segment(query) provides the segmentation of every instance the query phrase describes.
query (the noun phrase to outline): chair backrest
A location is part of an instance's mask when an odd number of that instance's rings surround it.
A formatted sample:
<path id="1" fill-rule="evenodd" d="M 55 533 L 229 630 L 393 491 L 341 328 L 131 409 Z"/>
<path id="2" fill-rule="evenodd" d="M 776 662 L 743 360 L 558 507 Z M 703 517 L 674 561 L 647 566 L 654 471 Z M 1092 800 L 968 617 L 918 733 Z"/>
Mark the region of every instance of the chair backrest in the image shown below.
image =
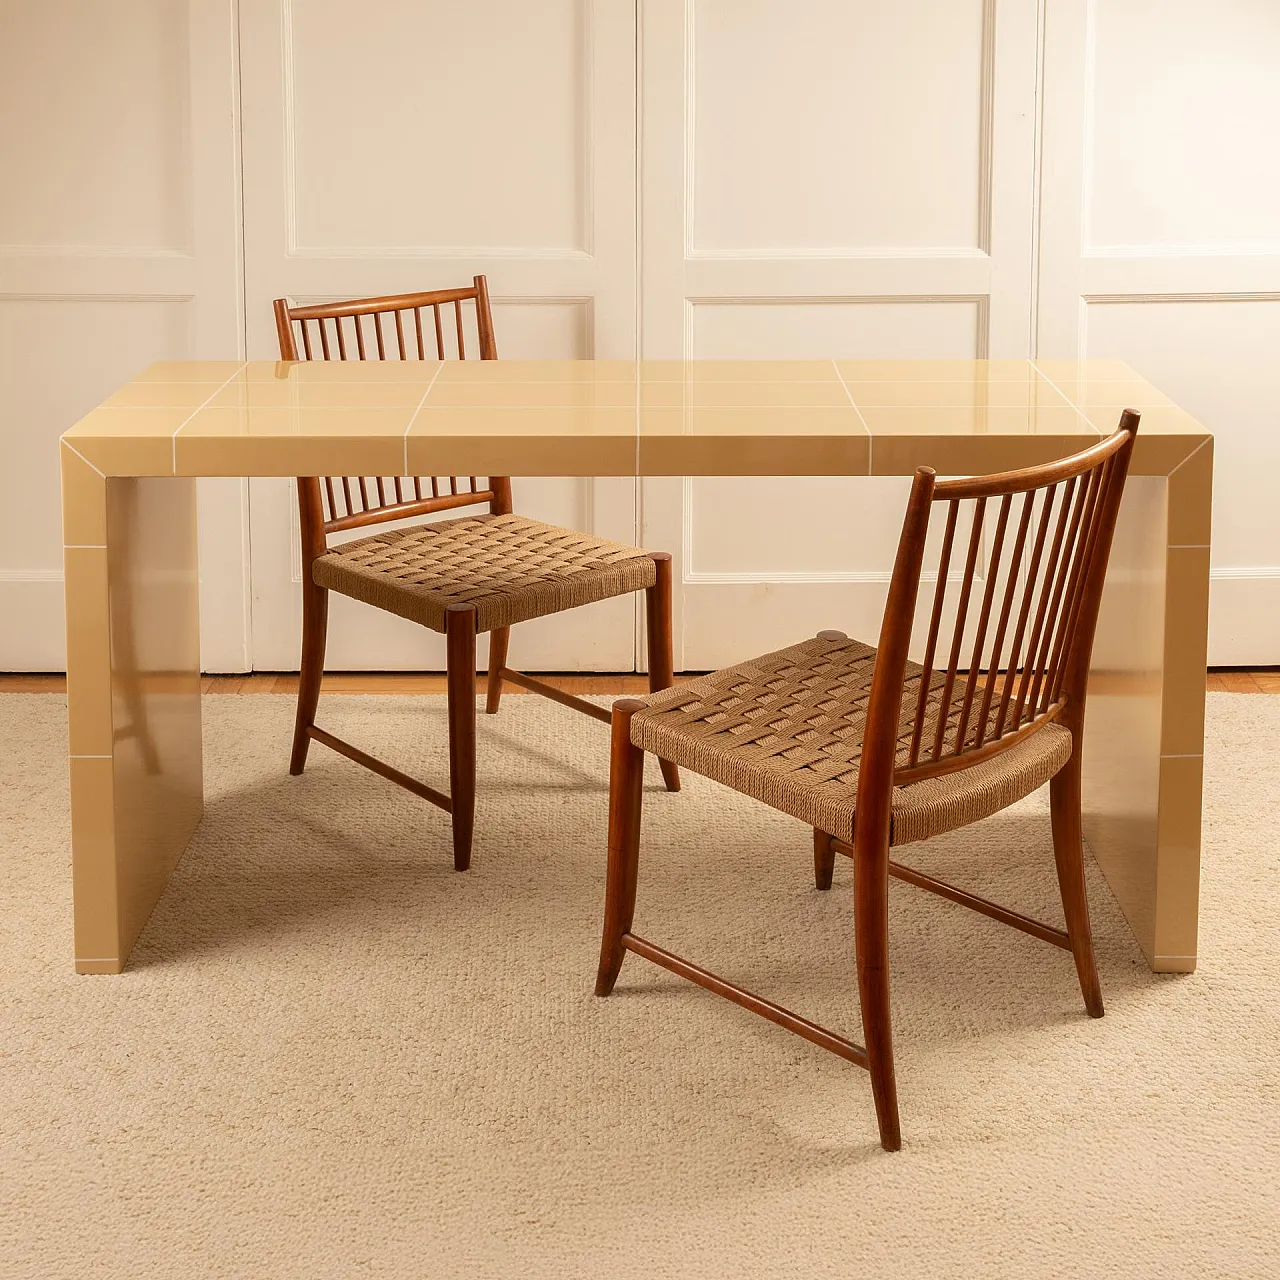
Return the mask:
<path id="1" fill-rule="evenodd" d="M 485 275 L 476 275 L 471 287 L 361 299 L 291 308 L 285 298 L 273 301 L 281 360 L 339 359 L 418 360 L 449 358 L 447 338 L 456 341 L 456 358 L 467 359 L 463 303 L 473 303 L 479 359 L 498 358 Z M 511 513 L 510 478 L 490 476 L 482 486 L 476 477 L 339 477 L 299 477 L 299 498 L 304 548 L 318 554 L 325 549 L 327 533 L 487 502 L 493 514 Z"/>
<path id="2" fill-rule="evenodd" d="M 858 797 L 860 822 L 864 797 L 877 812 L 888 803 L 890 789 L 971 766 L 1009 748 L 1056 720 L 1076 730 L 1081 726 L 1088 671 L 1106 566 L 1140 415 L 1126 409 L 1115 434 L 1074 456 L 1050 464 L 996 475 L 939 482 L 927 467 L 916 471 L 894 567 L 869 698 Z M 946 518 L 922 670 L 909 666 L 908 657 L 930 518 L 936 504 L 946 505 Z M 965 506 L 971 517 L 954 617 L 943 627 L 957 529 Z M 976 572 L 991 509 L 996 513 L 983 575 Z"/>

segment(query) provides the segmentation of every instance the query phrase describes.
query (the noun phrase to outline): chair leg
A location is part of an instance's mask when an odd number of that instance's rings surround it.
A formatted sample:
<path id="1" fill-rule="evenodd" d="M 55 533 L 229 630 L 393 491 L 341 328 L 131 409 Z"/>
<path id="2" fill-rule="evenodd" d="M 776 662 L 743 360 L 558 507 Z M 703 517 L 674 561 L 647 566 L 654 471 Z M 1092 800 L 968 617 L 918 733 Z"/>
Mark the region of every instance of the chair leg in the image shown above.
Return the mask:
<path id="1" fill-rule="evenodd" d="M 498 712 L 503 689 L 502 668 L 506 666 L 510 628 L 505 626 L 490 633 L 489 661 L 487 679 L 486 714 L 494 714 Z"/>
<path id="2" fill-rule="evenodd" d="M 855 830 L 855 930 L 857 968 L 864 1039 L 882 1146 L 887 1151 L 900 1150 L 901 1140 L 892 1046 L 888 958 L 888 865 L 887 848 L 864 847 L 858 842 Z"/>
<path id="3" fill-rule="evenodd" d="M 466 871 L 470 864 L 474 819 L 476 775 L 476 612 L 473 605 L 448 606 L 446 619 L 447 681 L 451 810 L 455 870 Z"/>
<path id="4" fill-rule="evenodd" d="M 651 693 L 670 687 L 674 682 L 673 658 L 672 587 L 672 559 L 670 553 L 657 552 L 653 554 L 657 572 L 656 585 L 646 590 L 647 633 L 648 643 L 649 687 Z M 670 792 L 680 791 L 679 769 L 673 762 L 660 759 L 659 764 L 666 788 Z"/>
<path id="5" fill-rule="evenodd" d="M 816 828 L 813 830 L 815 887 L 819 890 L 829 890 L 832 885 L 834 865 L 836 856 L 832 843 L 832 836 Z"/>
<path id="6" fill-rule="evenodd" d="M 299 688 L 290 770 L 291 775 L 300 775 L 304 770 L 310 739 L 307 732 L 314 724 L 322 680 L 326 644 L 328 591 L 310 581 L 303 581 L 302 643 Z"/>
<path id="7" fill-rule="evenodd" d="M 1086 1008 L 1091 1017 L 1102 1017 L 1104 1009 L 1093 948 L 1084 871 L 1081 823 L 1081 758 L 1077 747 L 1067 763 L 1050 782 L 1051 816 L 1056 865 L 1068 935 Z"/>
<path id="8" fill-rule="evenodd" d="M 611 759 L 606 900 L 601 951 L 595 993 L 606 997 L 613 989 L 625 955 L 622 938 L 632 927 L 636 892 L 642 804 L 644 752 L 631 742 L 630 726 L 633 713 L 645 705 L 634 698 L 613 703 L 611 734 Z"/>

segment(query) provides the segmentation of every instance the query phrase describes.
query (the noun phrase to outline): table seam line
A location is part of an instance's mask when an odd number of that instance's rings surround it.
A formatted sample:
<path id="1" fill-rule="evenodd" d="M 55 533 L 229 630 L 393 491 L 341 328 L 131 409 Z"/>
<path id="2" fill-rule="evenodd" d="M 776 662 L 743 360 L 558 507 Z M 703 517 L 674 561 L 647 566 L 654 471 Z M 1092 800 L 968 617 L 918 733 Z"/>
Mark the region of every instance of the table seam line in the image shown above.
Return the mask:
<path id="1" fill-rule="evenodd" d="M 1089 419 L 1080 406 L 1074 403 L 1049 375 L 1040 369 L 1034 358 L 1030 363 L 1039 378 L 1043 379 L 1062 399 L 1073 411 L 1083 421 L 1092 429 L 1099 438 L 1103 438 L 1103 431 Z"/>
<path id="2" fill-rule="evenodd" d="M 1173 468 L 1167 474 L 1167 478 L 1173 476 L 1183 466 L 1192 460 L 1195 456 L 1212 442 L 1212 436 L 1204 440 Z"/>
<path id="3" fill-rule="evenodd" d="M 867 436 L 868 447 L 867 473 L 869 478 L 872 474 L 873 450 L 873 437 L 865 418 L 856 402 L 835 358 L 831 358 L 831 365 L 845 393 L 850 405 L 853 409 Z"/>
<path id="4" fill-rule="evenodd" d="M 441 360 L 435 372 L 428 383 L 418 404 L 411 415 L 402 437 L 402 476 L 408 477 L 410 473 L 408 465 L 408 437 L 412 427 L 425 403 L 431 390 L 443 369 L 445 361 Z"/>
<path id="5" fill-rule="evenodd" d="M 242 361 L 231 375 L 221 384 L 175 428 L 171 439 L 172 459 L 172 474 L 177 477 L 177 438 L 181 430 L 191 422 L 197 414 L 207 407 L 212 400 L 245 370 L 249 361 Z"/>
<path id="6" fill-rule="evenodd" d="M 60 439 L 60 443 L 76 456 L 102 478 L 106 478 L 105 472 L 102 471 L 78 450 L 73 445 L 67 442 L 65 436 Z"/>

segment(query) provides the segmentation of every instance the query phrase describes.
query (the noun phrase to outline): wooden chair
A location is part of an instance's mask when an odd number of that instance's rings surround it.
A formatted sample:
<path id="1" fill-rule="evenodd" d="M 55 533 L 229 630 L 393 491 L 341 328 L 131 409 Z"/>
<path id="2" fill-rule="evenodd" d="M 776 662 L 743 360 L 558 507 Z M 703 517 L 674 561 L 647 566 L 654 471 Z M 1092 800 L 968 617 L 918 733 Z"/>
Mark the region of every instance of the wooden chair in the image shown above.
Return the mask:
<path id="1" fill-rule="evenodd" d="M 644 551 L 513 515 L 510 478 L 444 477 L 302 477 L 297 480 L 303 564 L 303 631 L 300 685 L 290 773 L 302 773 L 311 739 L 316 740 L 451 813 L 455 868 L 468 869 L 472 844 L 476 773 L 476 634 L 491 633 L 486 711 L 498 712 L 504 679 L 607 723 L 609 712 L 505 666 L 510 628 L 515 623 L 635 591 L 646 591 L 651 691 L 672 684 L 671 559 L 669 553 Z M 316 726 L 315 717 L 322 680 L 329 591 L 336 591 L 416 622 L 446 635 L 450 789 L 445 795 Z M 470 287 L 293 308 L 282 298 L 273 302 L 282 360 L 307 359 L 427 359 L 434 338 L 433 358 L 446 359 L 446 331 L 456 334 L 456 356 L 466 359 L 463 303 L 473 303 L 480 359 L 497 359 L 486 281 L 481 274 Z M 485 503 L 488 513 L 412 525 L 329 547 L 331 533 Z M 664 761 L 663 774 L 668 790 L 679 790 L 677 767 Z"/>
<path id="2" fill-rule="evenodd" d="M 1092 947 L 1082 856 L 1080 751 L 1089 664 L 1109 550 L 1139 419 L 1127 410 L 1115 435 L 1062 462 L 994 476 L 938 482 L 930 469 L 918 469 L 911 490 L 877 649 L 828 630 L 816 638 L 643 699 L 620 699 L 613 708 L 607 895 L 596 993 L 610 994 L 627 951 L 635 952 L 869 1070 L 883 1147 L 898 1150 L 900 1134 L 891 1040 L 888 962 L 888 878 L 894 875 L 1072 952 L 1087 1012 L 1098 1018 L 1103 1007 Z M 816 887 L 829 889 L 835 852 L 854 858 L 856 958 L 865 1048 L 656 946 L 633 932 L 644 751 L 650 751 L 767 803 L 814 828 Z M 1052 832 L 1066 929 L 1043 924 L 892 861 L 889 849 L 973 823 L 1010 805 L 1050 781 Z M 922 665 L 907 660 L 931 510 L 936 503 L 947 507 L 939 567 Z M 972 514 L 955 617 L 946 604 L 950 563 L 963 506 Z M 974 575 L 991 509 L 996 510 L 985 579 Z"/>

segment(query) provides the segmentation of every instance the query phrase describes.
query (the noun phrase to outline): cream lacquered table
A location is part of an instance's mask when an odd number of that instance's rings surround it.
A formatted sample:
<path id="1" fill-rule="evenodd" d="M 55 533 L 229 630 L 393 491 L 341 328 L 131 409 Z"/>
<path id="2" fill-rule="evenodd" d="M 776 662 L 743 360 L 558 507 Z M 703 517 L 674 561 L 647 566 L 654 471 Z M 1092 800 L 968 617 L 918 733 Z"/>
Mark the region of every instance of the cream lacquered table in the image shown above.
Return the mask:
<path id="1" fill-rule="evenodd" d="M 1153 969 L 1189 972 L 1196 956 L 1213 440 L 1201 425 L 1117 361 L 841 361 L 749 362 L 181 363 L 155 365 L 68 431 L 61 442 L 68 639 L 68 684 L 76 969 L 85 973 L 119 973 L 202 815 L 195 476 L 507 474 L 518 476 L 907 475 L 922 464 L 948 475 L 1017 468 L 1066 455 L 1113 429 L 1123 406 L 1142 410 L 1142 422 L 1116 539 L 1094 656 L 1085 756 L 1086 837 Z"/>

